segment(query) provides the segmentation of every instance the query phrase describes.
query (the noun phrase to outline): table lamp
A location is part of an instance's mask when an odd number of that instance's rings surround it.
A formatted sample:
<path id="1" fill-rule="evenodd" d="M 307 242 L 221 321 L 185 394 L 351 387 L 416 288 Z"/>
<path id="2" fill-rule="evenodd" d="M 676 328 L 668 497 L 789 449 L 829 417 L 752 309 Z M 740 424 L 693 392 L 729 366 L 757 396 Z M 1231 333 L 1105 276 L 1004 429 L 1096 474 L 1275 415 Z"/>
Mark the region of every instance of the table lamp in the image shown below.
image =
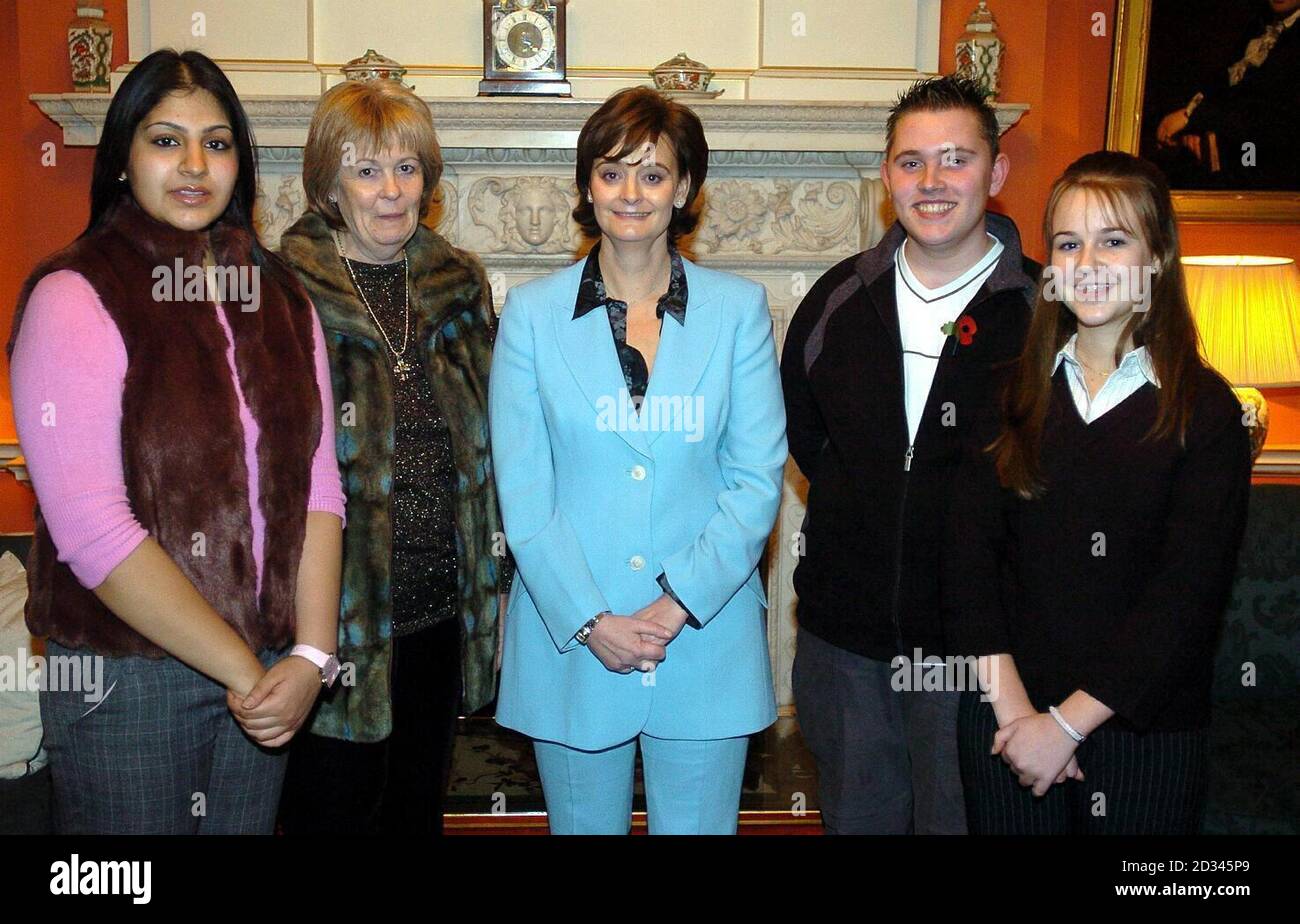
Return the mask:
<path id="1" fill-rule="evenodd" d="M 1267 405 L 1258 387 L 1300 386 L 1300 271 L 1292 258 L 1233 255 L 1186 257 L 1182 259 L 1189 301 L 1208 361 L 1232 384 L 1248 414 L 1253 407 L 1252 452 L 1257 459 L 1267 435 Z"/>

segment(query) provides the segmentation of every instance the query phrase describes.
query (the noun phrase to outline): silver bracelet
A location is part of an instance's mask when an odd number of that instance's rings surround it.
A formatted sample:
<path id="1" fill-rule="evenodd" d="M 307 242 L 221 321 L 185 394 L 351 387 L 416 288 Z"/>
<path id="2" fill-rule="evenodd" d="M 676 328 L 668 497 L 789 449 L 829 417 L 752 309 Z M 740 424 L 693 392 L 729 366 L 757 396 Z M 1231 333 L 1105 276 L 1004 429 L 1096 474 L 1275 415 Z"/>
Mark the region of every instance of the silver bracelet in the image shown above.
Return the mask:
<path id="1" fill-rule="evenodd" d="M 586 646 L 592 632 L 597 624 L 608 612 L 602 612 L 589 620 L 581 627 L 575 635 L 575 640 L 581 645 Z"/>
<path id="2" fill-rule="evenodd" d="M 1075 730 L 1063 716 L 1054 704 L 1048 708 L 1050 714 L 1064 731 L 1077 743 L 1083 742 L 1088 737 Z"/>

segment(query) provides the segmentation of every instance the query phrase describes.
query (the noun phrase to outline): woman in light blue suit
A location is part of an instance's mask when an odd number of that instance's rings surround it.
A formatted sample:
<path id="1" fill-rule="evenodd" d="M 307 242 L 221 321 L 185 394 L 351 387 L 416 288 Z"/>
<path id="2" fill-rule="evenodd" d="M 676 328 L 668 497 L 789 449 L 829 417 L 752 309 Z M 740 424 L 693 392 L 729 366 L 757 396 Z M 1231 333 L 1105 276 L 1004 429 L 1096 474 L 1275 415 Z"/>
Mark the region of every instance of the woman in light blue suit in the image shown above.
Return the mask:
<path id="1" fill-rule="evenodd" d="M 490 421 L 496 480 L 508 543 L 519 566 L 507 613 L 497 721 L 533 737 L 552 833 L 626 833 L 630 827 L 635 751 L 641 746 L 651 833 L 735 833 L 747 737 L 775 719 L 764 612 L 766 601 L 757 565 L 776 516 L 787 449 L 779 372 L 765 292 L 758 284 L 689 263 L 678 254 L 674 241 L 696 224 L 692 206 L 706 175 L 708 150 L 699 120 L 691 111 L 643 87 L 612 96 L 583 127 L 577 148 L 578 222 L 601 239 L 584 262 L 510 290 L 503 310 L 490 378 Z"/>

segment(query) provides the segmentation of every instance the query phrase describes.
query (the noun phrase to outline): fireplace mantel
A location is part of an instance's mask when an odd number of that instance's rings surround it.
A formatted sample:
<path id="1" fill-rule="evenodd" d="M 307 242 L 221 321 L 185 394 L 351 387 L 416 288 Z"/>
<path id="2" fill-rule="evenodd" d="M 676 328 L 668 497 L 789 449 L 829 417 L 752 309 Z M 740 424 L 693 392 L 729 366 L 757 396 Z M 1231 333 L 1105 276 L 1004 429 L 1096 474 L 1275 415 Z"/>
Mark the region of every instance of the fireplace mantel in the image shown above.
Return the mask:
<path id="1" fill-rule="evenodd" d="M 883 146 L 889 102 L 725 100 L 691 102 L 704 124 L 712 150 L 879 152 Z M 573 148 L 582 124 L 602 102 L 598 100 L 564 99 L 428 98 L 443 147 L 546 149 Z M 247 96 L 242 99 L 260 146 L 302 147 L 319 96 Z M 95 145 L 110 101 L 106 94 L 33 94 L 30 99 L 64 130 L 65 145 Z M 1026 104 L 998 104 L 997 112 L 1000 129 L 1005 132 L 1029 109 Z"/>

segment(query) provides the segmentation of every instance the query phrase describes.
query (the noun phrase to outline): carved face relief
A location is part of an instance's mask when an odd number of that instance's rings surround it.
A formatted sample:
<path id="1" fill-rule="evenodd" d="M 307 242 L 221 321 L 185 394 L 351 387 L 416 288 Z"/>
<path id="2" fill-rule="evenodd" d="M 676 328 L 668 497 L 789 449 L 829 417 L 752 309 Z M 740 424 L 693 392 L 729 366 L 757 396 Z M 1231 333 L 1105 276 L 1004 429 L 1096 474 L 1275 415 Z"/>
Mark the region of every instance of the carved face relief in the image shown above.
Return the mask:
<path id="1" fill-rule="evenodd" d="M 468 212 L 475 226 L 486 229 L 492 239 L 475 245 L 482 251 L 502 250 L 513 253 L 557 253 L 569 250 L 572 242 L 568 217 L 571 211 L 573 191 L 551 176 L 520 176 L 516 177 L 484 177 L 475 183 L 468 197 Z"/>
<path id="2" fill-rule="evenodd" d="M 550 192 L 538 186 L 530 185 L 519 187 L 513 199 L 513 220 L 521 238 L 534 247 L 542 245 L 550 238 L 556 223 L 557 211 L 554 199 Z"/>

